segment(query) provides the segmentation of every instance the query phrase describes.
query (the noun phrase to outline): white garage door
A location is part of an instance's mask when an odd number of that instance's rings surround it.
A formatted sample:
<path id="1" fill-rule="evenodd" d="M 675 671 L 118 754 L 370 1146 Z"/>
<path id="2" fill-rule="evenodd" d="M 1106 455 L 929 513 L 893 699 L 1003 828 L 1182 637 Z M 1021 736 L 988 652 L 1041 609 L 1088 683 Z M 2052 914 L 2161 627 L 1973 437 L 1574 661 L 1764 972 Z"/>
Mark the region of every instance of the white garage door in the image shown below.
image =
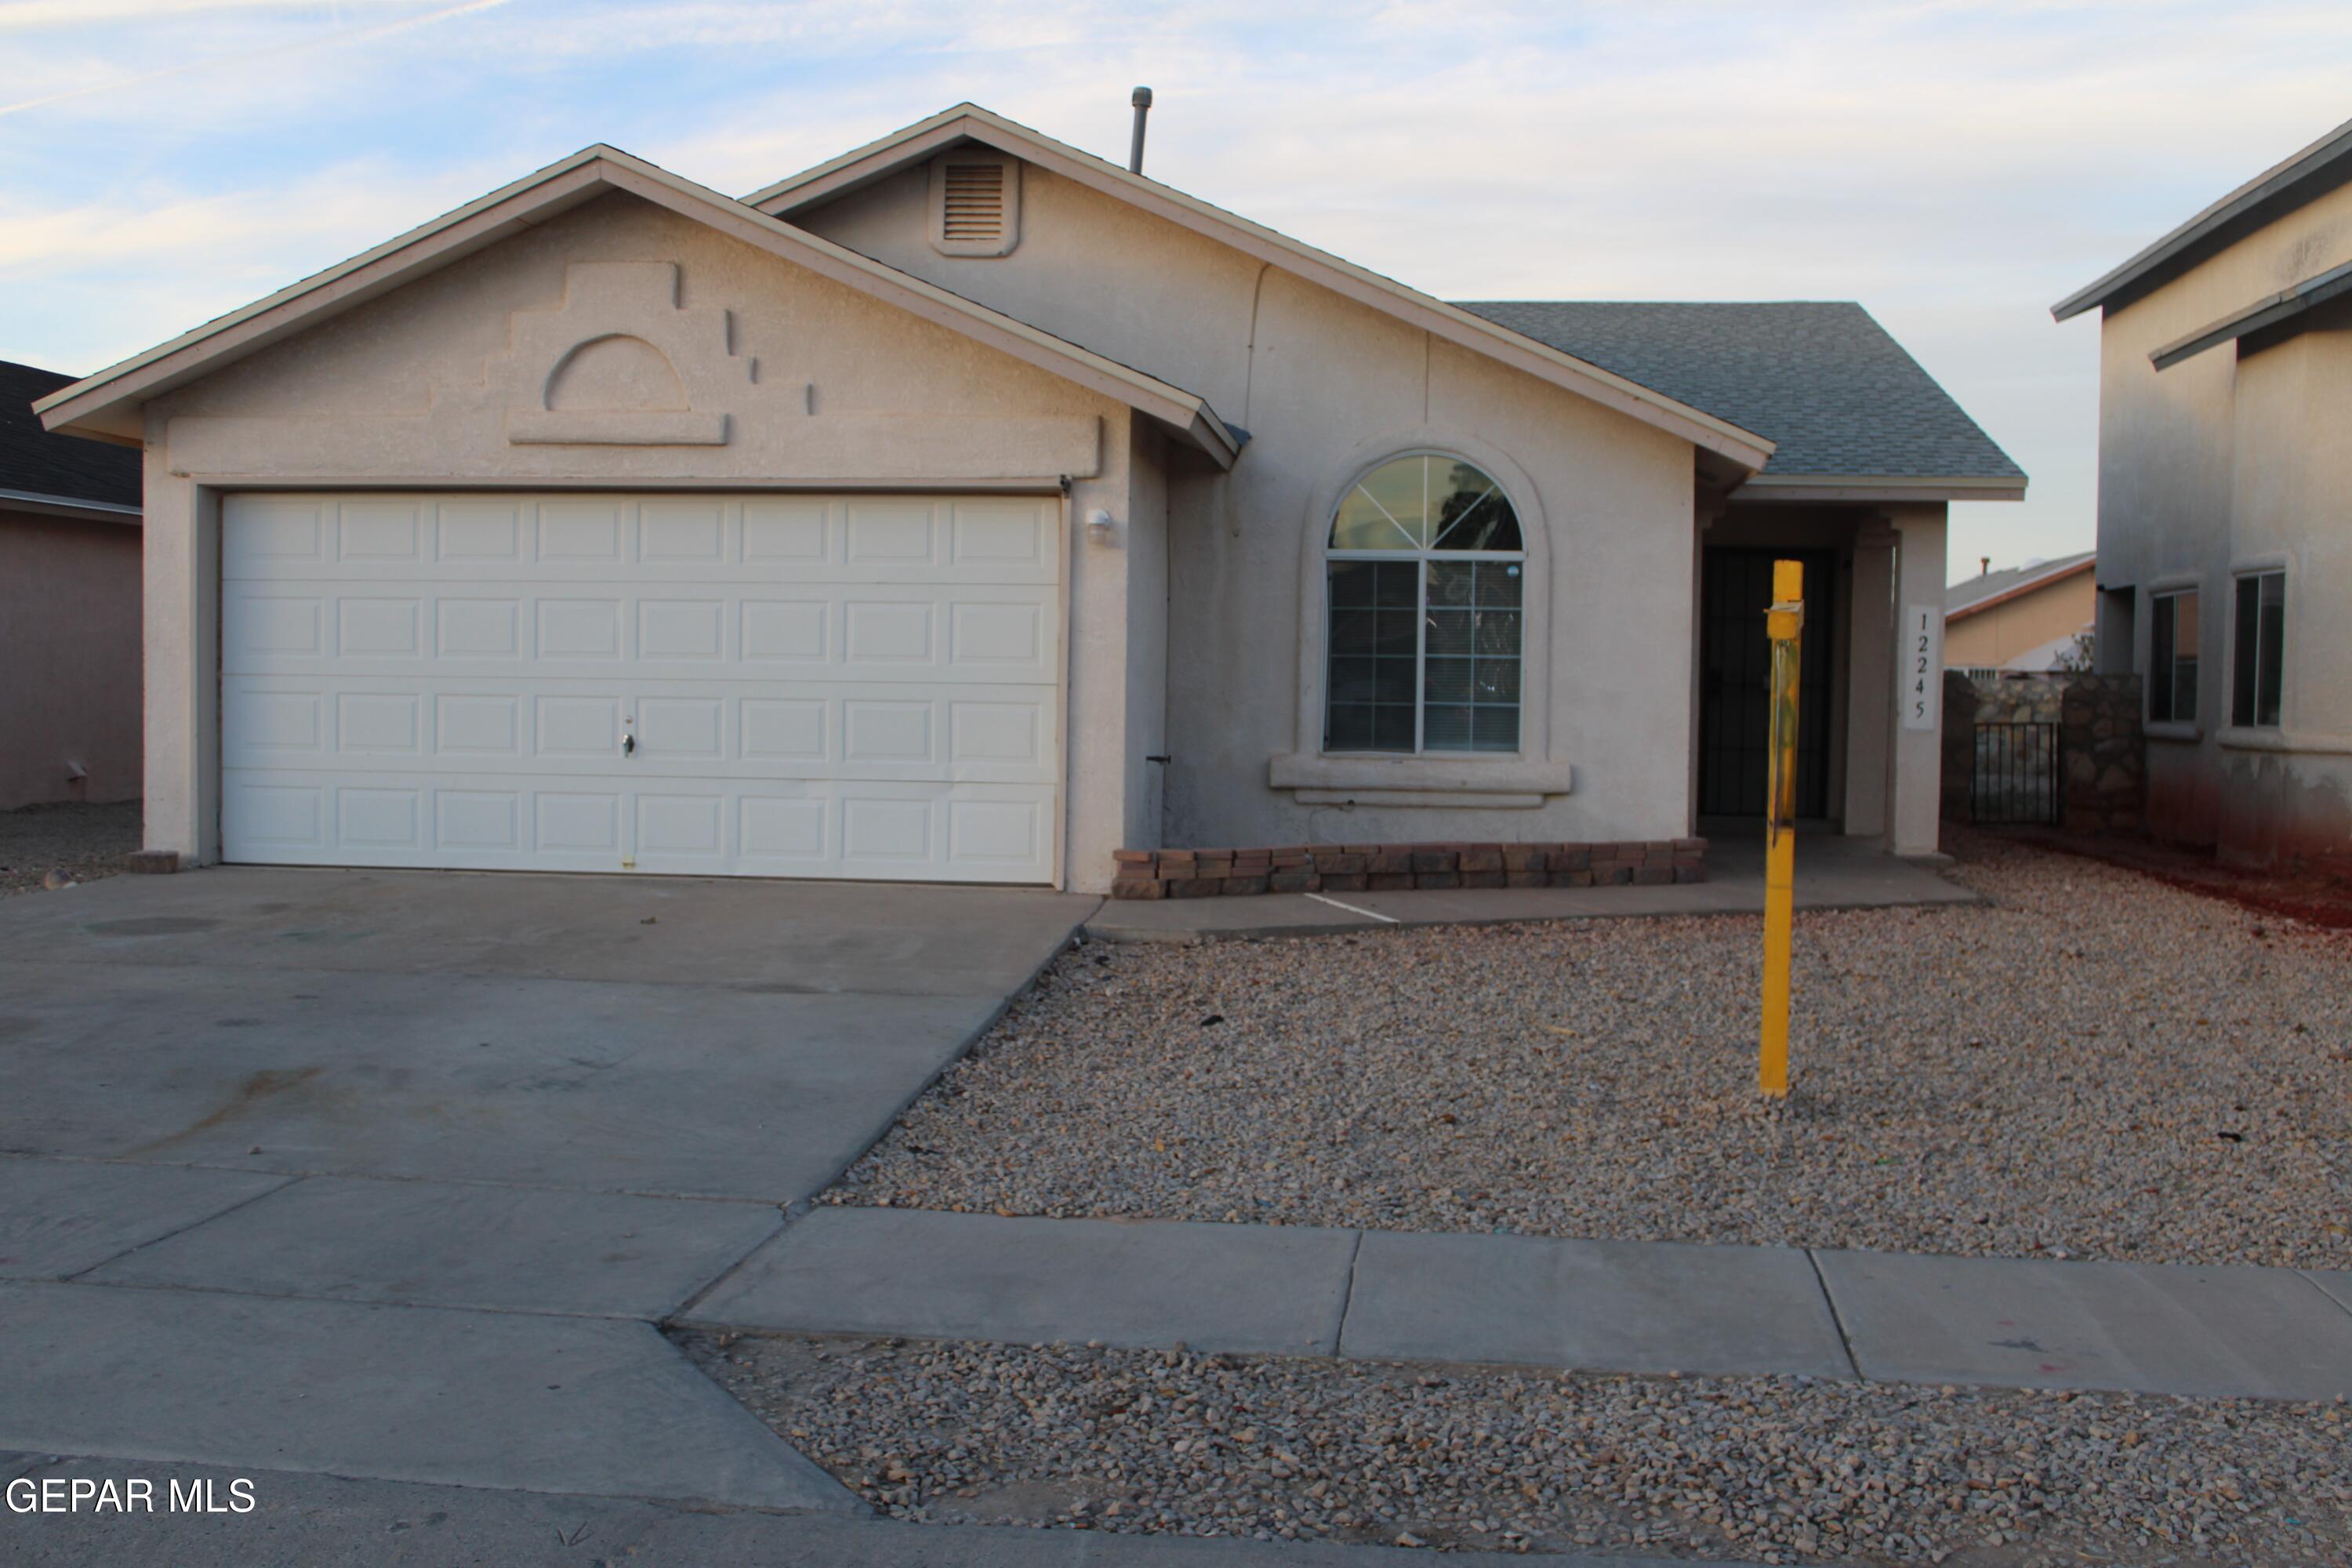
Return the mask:
<path id="1" fill-rule="evenodd" d="M 1060 503 L 1039 497 L 370 494 L 233 496 L 225 504 L 222 574 L 222 835 L 225 858 L 245 862 L 1013 882 L 1055 880 L 1061 764 Z"/>

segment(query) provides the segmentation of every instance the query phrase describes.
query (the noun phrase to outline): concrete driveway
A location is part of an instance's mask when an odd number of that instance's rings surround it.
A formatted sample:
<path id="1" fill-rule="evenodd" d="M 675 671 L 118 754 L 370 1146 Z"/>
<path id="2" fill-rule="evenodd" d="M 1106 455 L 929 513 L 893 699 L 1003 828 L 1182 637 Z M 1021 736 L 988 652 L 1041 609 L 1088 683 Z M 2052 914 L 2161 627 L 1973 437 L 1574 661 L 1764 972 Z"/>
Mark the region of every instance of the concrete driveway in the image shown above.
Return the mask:
<path id="1" fill-rule="evenodd" d="M 652 1324 L 699 1295 L 781 1226 L 783 1208 L 820 1189 L 978 1035 L 1096 906 L 1095 899 L 1013 890 L 230 868 L 165 879 L 126 878 L 0 904 L 0 1450 L 317 1471 L 394 1480 L 845 1511 L 851 1499 L 680 1359 Z"/>

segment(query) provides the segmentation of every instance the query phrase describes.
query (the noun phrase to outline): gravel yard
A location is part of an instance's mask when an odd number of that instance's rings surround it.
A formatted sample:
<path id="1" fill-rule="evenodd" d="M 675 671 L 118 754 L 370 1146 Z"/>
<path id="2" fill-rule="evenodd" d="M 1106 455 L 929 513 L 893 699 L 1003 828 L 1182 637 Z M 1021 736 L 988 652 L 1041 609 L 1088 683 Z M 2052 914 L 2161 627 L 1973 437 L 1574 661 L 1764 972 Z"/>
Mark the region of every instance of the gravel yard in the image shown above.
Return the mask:
<path id="1" fill-rule="evenodd" d="M 1980 1568 L 2093 1563 L 2341 1564 L 2352 1552 L 2352 1451 L 2343 1406 L 2000 1391 L 1933 1390 L 1771 1379 L 1605 1377 L 1138 1352 L 782 1337 L 688 1338 L 688 1353 L 782 1435 L 887 1514 L 923 1521 L 1547 1551 L 1639 1549 L 1777 1563 L 1819 1558 Z"/>
<path id="2" fill-rule="evenodd" d="M 2097 862 L 1970 836 L 1957 873 L 1995 906 L 1809 914 L 1798 919 L 1794 1094 L 1769 1109 L 1753 1093 L 1759 922 L 1748 918 L 1635 920 L 1402 931 L 1194 946 L 1091 944 L 1074 951 L 827 1195 L 827 1201 L 1052 1215 L 1110 1215 L 1855 1247 L 1944 1253 L 2352 1267 L 2352 937 L 2252 912 Z"/>
<path id="3" fill-rule="evenodd" d="M 51 869 L 62 869 L 78 881 L 89 881 L 120 873 L 123 857 L 141 847 L 142 821 L 140 801 L 104 805 L 54 805 L 29 806 L 0 813 L 0 897 L 43 890 L 44 879 Z"/>

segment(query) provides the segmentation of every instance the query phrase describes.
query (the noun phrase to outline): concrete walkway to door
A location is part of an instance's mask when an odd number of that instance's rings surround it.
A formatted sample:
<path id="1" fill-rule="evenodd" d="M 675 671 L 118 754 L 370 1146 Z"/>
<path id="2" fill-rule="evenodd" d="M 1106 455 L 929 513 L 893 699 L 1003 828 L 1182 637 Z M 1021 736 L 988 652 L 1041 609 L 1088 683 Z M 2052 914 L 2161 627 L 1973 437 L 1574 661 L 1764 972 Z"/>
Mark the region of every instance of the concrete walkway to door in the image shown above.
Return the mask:
<path id="1" fill-rule="evenodd" d="M 127 878 L 0 903 L 0 1450 L 317 1471 L 390 1481 L 843 1511 L 858 1505 L 687 1363 L 655 1327 L 772 1236 L 971 1043 L 1097 905 L 1095 899 L 1016 890 L 234 868 L 163 879 Z"/>

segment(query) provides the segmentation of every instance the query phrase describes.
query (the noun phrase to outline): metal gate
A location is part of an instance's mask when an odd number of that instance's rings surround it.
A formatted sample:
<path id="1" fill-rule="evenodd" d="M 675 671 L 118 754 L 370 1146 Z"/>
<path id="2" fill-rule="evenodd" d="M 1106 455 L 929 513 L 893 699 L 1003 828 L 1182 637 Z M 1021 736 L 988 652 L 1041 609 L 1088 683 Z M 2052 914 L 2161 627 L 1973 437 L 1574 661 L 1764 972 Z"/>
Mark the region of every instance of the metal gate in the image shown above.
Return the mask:
<path id="1" fill-rule="evenodd" d="M 2060 819 L 2060 787 L 2059 724 L 2046 721 L 2000 721 L 1975 724 L 1970 819 L 1976 824 L 2056 826 Z"/>

